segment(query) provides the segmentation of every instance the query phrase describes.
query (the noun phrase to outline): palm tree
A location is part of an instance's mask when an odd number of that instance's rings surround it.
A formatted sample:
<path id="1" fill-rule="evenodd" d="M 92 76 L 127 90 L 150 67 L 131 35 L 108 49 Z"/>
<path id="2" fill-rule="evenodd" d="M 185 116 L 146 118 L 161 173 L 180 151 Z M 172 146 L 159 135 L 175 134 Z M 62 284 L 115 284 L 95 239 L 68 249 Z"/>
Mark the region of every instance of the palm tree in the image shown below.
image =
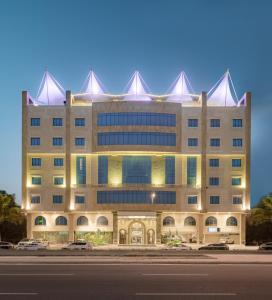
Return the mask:
<path id="1" fill-rule="evenodd" d="M 250 219 L 252 224 L 256 224 L 256 225 L 268 222 L 272 222 L 272 193 L 269 193 L 269 194 L 262 197 L 256 207 L 251 210 L 251 214 Z"/>

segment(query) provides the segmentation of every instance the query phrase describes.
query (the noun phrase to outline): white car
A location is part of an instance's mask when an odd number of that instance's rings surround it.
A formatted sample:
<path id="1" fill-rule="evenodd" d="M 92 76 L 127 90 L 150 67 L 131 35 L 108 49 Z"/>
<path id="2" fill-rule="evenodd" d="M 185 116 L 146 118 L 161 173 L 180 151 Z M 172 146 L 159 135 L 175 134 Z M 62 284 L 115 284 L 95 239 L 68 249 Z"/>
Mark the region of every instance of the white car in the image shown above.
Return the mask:
<path id="1" fill-rule="evenodd" d="M 47 248 L 48 247 L 44 244 L 36 241 L 33 241 L 28 243 L 22 244 L 21 242 L 17 245 L 16 249 L 21 250 L 43 250 Z"/>
<path id="2" fill-rule="evenodd" d="M 27 245 L 32 244 L 30 243 L 37 242 L 33 239 L 29 239 L 25 238 L 26 239 L 23 239 L 17 244 L 16 249 L 22 249 Z"/>
<path id="3" fill-rule="evenodd" d="M 184 250 L 186 251 L 191 250 L 192 250 L 192 247 L 190 246 L 188 246 L 184 244 L 180 244 L 180 245 L 174 248 L 174 249 L 179 250 L 185 251 Z"/>
<path id="4" fill-rule="evenodd" d="M 77 242 L 73 242 L 64 247 L 63 248 L 63 249 L 76 250 L 92 250 L 92 245 L 90 243 L 83 241 L 75 241 Z"/>

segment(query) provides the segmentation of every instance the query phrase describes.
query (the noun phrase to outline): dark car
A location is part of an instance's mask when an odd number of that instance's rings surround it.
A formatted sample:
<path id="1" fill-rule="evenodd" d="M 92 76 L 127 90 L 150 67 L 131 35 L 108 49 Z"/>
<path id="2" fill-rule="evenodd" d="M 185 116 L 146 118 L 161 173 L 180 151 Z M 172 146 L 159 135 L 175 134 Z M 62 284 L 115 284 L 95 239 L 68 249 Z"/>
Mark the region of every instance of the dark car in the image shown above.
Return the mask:
<path id="1" fill-rule="evenodd" d="M 264 243 L 259 246 L 259 250 L 272 250 L 272 242 L 266 242 L 268 243 Z"/>
<path id="2" fill-rule="evenodd" d="M 223 243 L 219 243 L 215 244 L 211 244 L 204 246 L 200 247 L 198 250 L 229 250 L 229 246 Z"/>
<path id="3" fill-rule="evenodd" d="M 12 243 L 0 241 L 0 249 L 13 249 L 13 247 L 14 247 Z"/>

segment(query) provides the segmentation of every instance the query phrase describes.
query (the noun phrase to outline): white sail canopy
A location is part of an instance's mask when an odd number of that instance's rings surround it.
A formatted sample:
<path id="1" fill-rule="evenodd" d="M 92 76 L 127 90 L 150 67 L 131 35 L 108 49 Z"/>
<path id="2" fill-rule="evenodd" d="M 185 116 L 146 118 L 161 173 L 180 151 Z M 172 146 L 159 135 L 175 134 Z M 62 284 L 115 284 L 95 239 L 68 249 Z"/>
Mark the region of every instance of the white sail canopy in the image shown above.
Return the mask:
<path id="1" fill-rule="evenodd" d="M 230 72 L 227 70 L 226 72 L 220 79 L 212 88 L 208 93 L 208 98 L 207 105 L 210 106 L 236 106 L 236 103 L 238 98 L 231 79 Z"/>
<path id="2" fill-rule="evenodd" d="M 136 101 L 138 100 L 142 101 L 151 100 L 151 97 L 146 94 L 148 94 L 148 90 L 147 86 L 142 77 L 138 71 L 135 71 L 130 80 L 125 90 L 125 94 L 127 94 L 124 98 L 124 100 L 132 100 Z"/>
<path id="3" fill-rule="evenodd" d="M 38 104 L 47 105 L 63 105 L 65 100 L 66 100 L 65 93 L 64 89 L 62 87 L 53 76 L 47 71 L 46 71 L 42 79 L 38 92 L 36 99 L 35 99 Z"/>
<path id="4" fill-rule="evenodd" d="M 100 95 L 105 93 L 105 92 L 102 87 L 102 85 L 96 74 L 91 70 L 88 75 L 84 83 L 82 90 L 83 93 L 87 93 L 93 95 Z"/>
<path id="5" fill-rule="evenodd" d="M 190 83 L 184 71 L 182 71 L 175 80 L 173 84 L 171 86 L 169 90 L 169 92 L 170 96 L 166 99 L 169 101 L 177 101 L 181 102 L 192 101 L 193 99 L 191 95 L 194 92 Z"/>

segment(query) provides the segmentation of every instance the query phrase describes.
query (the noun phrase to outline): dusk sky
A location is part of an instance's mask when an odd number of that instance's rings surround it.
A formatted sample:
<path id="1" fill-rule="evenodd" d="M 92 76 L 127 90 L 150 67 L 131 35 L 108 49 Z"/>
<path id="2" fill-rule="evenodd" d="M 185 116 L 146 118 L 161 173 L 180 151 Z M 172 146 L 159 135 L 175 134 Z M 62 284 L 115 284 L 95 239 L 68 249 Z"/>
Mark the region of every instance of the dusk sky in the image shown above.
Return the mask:
<path id="1" fill-rule="evenodd" d="M 99 0 L 95 1 L 29 0 L 22 1 L 0 0 L 0 77 L 1 99 L 0 135 L 1 145 L 0 168 L 0 188 L 16 194 L 17 200 L 21 202 L 21 90 L 27 90 L 35 97 L 46 66 L 66 90 L 79 91 L 90 68 L 94 70 L 105 86 L 112 93 L 122 92 L 134 70 L 139 70 L 153 93 L 164 93 L 181 70 L 185 70 L 195 92 L 208 91 L 224 72 L 229 68 L 239 98 L 246 91 L 253 91 L 252 148 L 252 203 L 256 203 L 261 196 L 272 191 L 271 182 L 272 158 L 271 160 L 272 138 L 271 127 L 272 117 L 272 1 L 206 0 L 193 1 L 171 0 Z"/>

